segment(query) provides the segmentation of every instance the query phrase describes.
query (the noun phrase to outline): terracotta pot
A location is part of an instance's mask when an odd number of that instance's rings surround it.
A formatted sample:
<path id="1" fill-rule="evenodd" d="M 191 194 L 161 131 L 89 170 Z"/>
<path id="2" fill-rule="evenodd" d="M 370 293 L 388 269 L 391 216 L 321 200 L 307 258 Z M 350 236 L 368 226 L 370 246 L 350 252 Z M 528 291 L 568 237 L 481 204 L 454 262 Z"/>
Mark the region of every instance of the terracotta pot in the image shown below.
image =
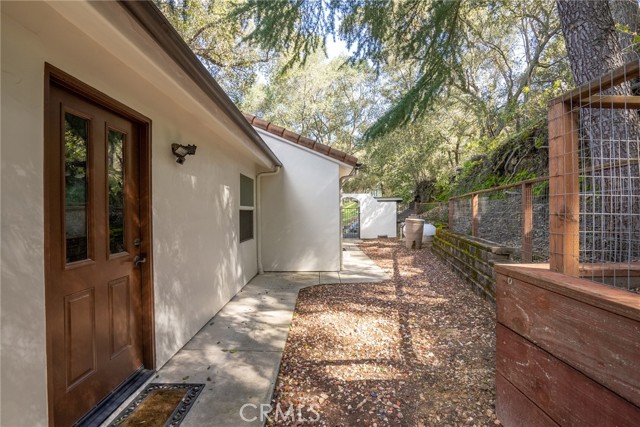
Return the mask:
<path id="1" fill-rule="evenodd" d="M 424 220 L 415 218 L 408 218 L 405 223 L 405 244 L 407 248 L 412 249 L 421 249 L 422 245 L 423 232 L 424 226 Z"/>

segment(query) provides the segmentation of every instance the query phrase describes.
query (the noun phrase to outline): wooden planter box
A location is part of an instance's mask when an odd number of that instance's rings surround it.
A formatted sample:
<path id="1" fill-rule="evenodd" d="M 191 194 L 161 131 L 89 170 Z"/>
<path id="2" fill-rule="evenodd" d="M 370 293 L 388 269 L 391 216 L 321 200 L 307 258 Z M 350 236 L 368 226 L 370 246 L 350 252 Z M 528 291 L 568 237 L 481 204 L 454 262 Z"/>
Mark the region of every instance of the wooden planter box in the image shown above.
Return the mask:
<path id="1" fill-rule="evenodd" d="M 534 426 L 640 426 L 640 295 L 549 271 L 549 265 L 496 265 L 495 270 L 497 279 L 496 300 L 497 317 L 496 390 L 496 410 L 499 418 L 506 427 Z"/>

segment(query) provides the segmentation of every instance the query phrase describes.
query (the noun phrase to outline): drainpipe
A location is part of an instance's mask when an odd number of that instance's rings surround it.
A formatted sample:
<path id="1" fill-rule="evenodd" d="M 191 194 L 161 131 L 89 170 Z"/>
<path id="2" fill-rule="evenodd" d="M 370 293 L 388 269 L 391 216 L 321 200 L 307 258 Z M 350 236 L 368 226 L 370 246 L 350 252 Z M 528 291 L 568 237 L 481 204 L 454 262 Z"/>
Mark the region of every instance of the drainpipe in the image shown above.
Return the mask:
<path id="1" fill-rule="evenodd" d="M 339 235 L 340 237 L 339 242 L 340 264 L 340 270 L 342 270 L 343 264 L 343 217 L 341 209 L 342 203 L 342 189 L 345 182 L 349 179 L 355 177 L 358 170 L 362 167 L 362 163 L 356 163 L 356 164 L 350 173 L 346 176 L 339 178 L 339 205 L 340 209 L 339 214 Z"/>
<path id="2" fill-rule="evenodd" d="M 261 222 L 261 213 L 262 209 L 261 200 L 261 178 L 264 176 L 273 176 L 278 174 L 281 170 L 281 166 L 277 165 L 273 170 L 260 173 L 256 174 L 257 184 L 257 200 L 256 213 L 257 243 L 257 254 L 258 274 L 264 274 L 262 262 L 262 253 Z"/>

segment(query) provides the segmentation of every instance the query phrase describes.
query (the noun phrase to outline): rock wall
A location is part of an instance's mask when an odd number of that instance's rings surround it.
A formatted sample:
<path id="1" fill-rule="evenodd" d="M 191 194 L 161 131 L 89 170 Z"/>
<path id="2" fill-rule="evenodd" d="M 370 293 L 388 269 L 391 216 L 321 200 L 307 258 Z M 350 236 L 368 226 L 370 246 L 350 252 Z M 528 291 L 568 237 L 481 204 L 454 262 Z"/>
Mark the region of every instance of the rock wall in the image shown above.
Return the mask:
<path id="1" fill-rule="evenodd" d="M 458 233 L 445 228 L 439 228 L 433 241 L 432 250 L 446 262 L 463 278 L 468 282 L 477 294 L 494 303 L 496 294 L 496 280 L 494 269 L 496 263 L 510 263 L 516 249 L 497 245 L 491 242 Z"/>
<path id="2" fill-rule="evenodd" d="M 514 259 L 519 259 L 522 245 L 522 217 L 521 196 L 518 191 L 511 194 L 500 194 L 499 197 L 494 196 L 480 195 L 478 203 L 478 238 L 482 239 L 495 246 L 501 246 L 518 249 L 513 254 Z M 549 211 L 548 196 L 544 196 L 534 197 L 533 202 L 533 244 L 534 262 L 549 261 Z M 463 235 L 471 234 L 471 215 L 470 203 L 469 199 L 464 199 L 465 203 L 460 202 L 457 207 L 458 211 L 454 218 L 454 223 L 450 226 L 452 230 Z"/>

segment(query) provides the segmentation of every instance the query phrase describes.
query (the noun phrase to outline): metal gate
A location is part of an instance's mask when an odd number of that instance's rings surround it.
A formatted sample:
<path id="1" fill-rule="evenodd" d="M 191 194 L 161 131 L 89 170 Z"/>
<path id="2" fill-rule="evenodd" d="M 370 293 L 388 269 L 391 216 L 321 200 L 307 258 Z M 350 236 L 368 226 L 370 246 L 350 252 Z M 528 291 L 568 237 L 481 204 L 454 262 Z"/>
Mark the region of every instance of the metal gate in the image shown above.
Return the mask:
<path id="1" fill-rule="evenodd" d="M 343 238 L 360 238 L 360 211 L 359 207 L 342 207 L 343 233 Z"/>

